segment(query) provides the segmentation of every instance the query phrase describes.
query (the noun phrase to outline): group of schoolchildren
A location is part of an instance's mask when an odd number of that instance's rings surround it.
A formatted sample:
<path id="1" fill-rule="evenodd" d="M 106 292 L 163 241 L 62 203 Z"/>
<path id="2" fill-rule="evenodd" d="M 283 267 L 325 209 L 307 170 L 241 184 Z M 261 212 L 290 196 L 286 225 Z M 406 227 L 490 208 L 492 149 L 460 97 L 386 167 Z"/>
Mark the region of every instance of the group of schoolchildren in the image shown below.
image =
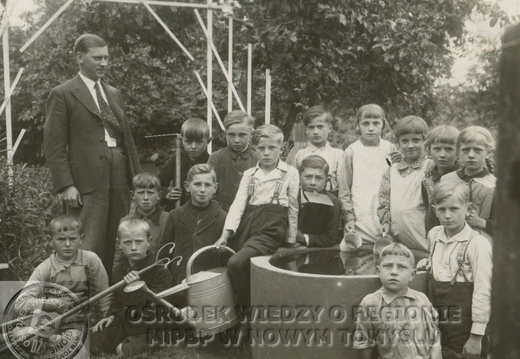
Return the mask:
<path id="1" fill-rule="evenodd" d="M 254 130 L 254 118 L 241 111 L 232 111 L 224 120 L 228 146 L 208 156 L 209 128 L 202 119 L 191 118 L 182 124 L 181 188 L 174 187 L 176 173 L 173 158 L 166 163 L 158 176 L 143 172 L 134 176 L 132 196 L 135 205 L 131 213 L 121 220 L 118 232 L 118 248 L 111 275 L 114 282 L 144 280 L 151 291 L 158 292 L 180 283 L 186 276 L 186 262 L 193 253 L 204 246 L 230 246 L 236 253 L 226 260 L 238 305 L 250 305 L 250 258 L 271 254 L 281 247 L 328 247 L 339 244 L 341 249 L 349 249 L 342 234 L 354 233 L 361 237 L 363 246 L 373 246 L 380 237 L 390 237 L 394 242 L 380 251 L 378 272 L 384 287 L 365 297 L 361 304 L 354 344 L 363 358 L 370 358 L 376 349 L 378 358 L 441 358 L 441 345 L 456 352 L 484 355 L 490 310 L 491 274 L 491 237 L 494 220 L 493 195 L 496 179 L 492 174 L 493 137 L 485 128 L 471 126 L 460 132 L 452 126 L 440 126 L 430 130 L 424 120 L 416 116 L 403 117 L 394 129 L 395 145 L 382 138 L 384 132 L 390 130 L 383 109 L 371 103 L 358 109 L 355 127 L 359 138 L 344 151 L 331 147 L 328 142 L 333 117 L 323 106 L 313 106 L 302 116 L 310 145 L 298 151 L 291 164 L 281 161 L 285 136 L 275 125 L 263 125 Z M 107 272 L 95 254 L 80 249 L 82 234 L 79 219 L 62 215 L 51 222 L 50 229 L 54 253 L 36 269 L 29 280 L 62 283 L 83 300 L 109 287 Z M 141 293 L 126 293 L 121 288 L 98 303 L 98 322 L 90 339 L 91 352 L 116 351 L 122 358 L 150 349 L 146 342 L 146 327 L 129 325 L 124 308 L 153 305 L 153 299 Z M 413 320 L 381 315 L 385 308 L 435 308 L 459 306 L 461 315 L 458 322 L 446 321 L 439 324 L 435 310 L 421 310 L 422 320 Z M 159 267 L 140 276 L 137 272 L 153 262 L 158 249 L 168 242 L 175 242 L 174 255 L 182 256 L 181 264 L 170 271 Z M 407 287 L 418 269 L 431 271 L 428 296 Z M 71 287 L 67 282 L 88 280 L 91 286 Z M 396 329 L 401 333 L 397 341 L 382 334 Z M 43 309 L 52 310 L 42 301 L 36 302 Z M 183 305 L 181 297 L 175 304 Z"/>

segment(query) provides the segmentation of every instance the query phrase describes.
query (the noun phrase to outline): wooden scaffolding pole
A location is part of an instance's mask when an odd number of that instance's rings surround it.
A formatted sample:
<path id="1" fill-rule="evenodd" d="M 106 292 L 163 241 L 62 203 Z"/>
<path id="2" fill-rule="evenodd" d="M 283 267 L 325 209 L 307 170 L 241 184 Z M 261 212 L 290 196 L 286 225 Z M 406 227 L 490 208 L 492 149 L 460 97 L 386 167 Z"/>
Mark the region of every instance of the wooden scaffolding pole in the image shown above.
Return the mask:
<path id="1" fill-rule="evenodd" d="M 207 13 L 207 32 L 205 32 L 207 39 L 207 84 L 206 88 L 207 96 L 207 121 L 211 137 L 213 133 L 212 126 L 212 86 L 213 58 L 212 51 L 213 25 L 213 11 L 208 8 Z M 212 141 L 208 145 L 208 151 L 211 155 L 212 151 Z M 212 2 L 212 0 L 207 0 L 207 4 L 210 5 Z"/>
<path id="2" fill-rule="evenodd" d="M 233 104 L 232 91 L 232 86 L 233 86 L 232 82 L 233 76 L 232 77 L 233 69 L 233 19 L 231 16 L 228 21 L 228 70 L 229 78 L 228 85 L 228 113 L 232 111 Z"/>
<path id="3" fill-rule="evenodd" d="M 236 89 L 233 84 L 228 72 L 212 40 L 212 36 L 204 24 L 199 12 L 196 8 L 194 11 L 201 27 L 208 40 L 209 45 L 214 54 L 217 61 L 226 79 L 231 85 L 232 91 L 239 106 L 242 111 L 246 111 Z"/>
<path id="4" fill-rule="evenodd" d="M 252 45 L 250 42 L 248 45 L 247 70 L 247 105 L 246 103 L 247 108 L 247 112 L 250 116 L 252 113 Z"/>
<path id="5" fill-rule="evenodd" d="M 3 45 L 4 78 L 5 109 L 6 135 L 7 157 L 9 159 L 15 155 L 12 151 L 13 146 L 12 127 L 11 107 L 11 103 L 9 100 L 11 84 L 10 79 L 10 69 L 9 46 L 9 32 L 7 29 L 9 21 L 8 6 L 8 2 L 6 5 L 6 10 L 4 14 L 4 17 L 6 29 L 3 33 L 2 37 Z M 10 175 L 10 179 L 12 179 Z"/>
<path id="6" fill-rule="evenodd" d="M 268 69 L 266 70 L 265 79 L 266 83 L 265 88 L 265 124 L 270 124 L 271 106 L 271 79 L 270 70 Z"/>

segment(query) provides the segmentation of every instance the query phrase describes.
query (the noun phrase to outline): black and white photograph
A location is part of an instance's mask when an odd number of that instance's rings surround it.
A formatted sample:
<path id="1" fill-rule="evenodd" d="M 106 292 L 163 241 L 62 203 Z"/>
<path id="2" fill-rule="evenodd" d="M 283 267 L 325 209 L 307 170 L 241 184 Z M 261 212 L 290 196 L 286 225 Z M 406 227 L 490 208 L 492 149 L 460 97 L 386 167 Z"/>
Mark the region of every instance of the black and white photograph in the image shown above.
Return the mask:
<path id="1" fill-rule="evenodd" d="M 520 355 L 520 144 L 520 1 L 510 0 L 0 0 L 2 59 L 0 106 L 0 359 L 518 359 Z"/>

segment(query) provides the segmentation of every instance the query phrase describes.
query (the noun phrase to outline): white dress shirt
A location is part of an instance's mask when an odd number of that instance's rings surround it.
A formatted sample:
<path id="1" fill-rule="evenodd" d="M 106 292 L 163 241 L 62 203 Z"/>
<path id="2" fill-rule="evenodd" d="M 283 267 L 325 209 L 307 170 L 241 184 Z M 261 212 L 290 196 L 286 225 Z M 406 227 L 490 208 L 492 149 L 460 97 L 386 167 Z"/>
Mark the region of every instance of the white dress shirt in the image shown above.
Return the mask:
<path id="1" fill-rule="evenodd" d="M 329 176 L 331 177 L 332 183 L 327 183 L 326 191 L 333 191 L 333 192 L 338 190 L 338 186 L 340 174 L 339 168 L 340 168 L 343 153 L 342 149 L 331 147 L 328 141 L 323 147 L 317 147 L 311 144 L 304 148 L 298 151 L 294 159 L 293 163 L 294 167 L 298 169 L 302 161 L 307 157 L 311 155 L 317 155 L 321 157 L 326 161 L 329 166 Z"/>
<path id="2" fill-rule="evenodd" d="M 471 333 L 479 335 L 484 335 L 486 327 L 490 317 L 491 303 L 492 255 L 492 249 L 490 241 L 475 231 L 466 223 L 462 231 L 448 239 L 445 233 L 443 226 L 434 227 L 428 234 L 428 238 L 430 245 L 430 252 L 435 247 L 434 253 L 432 253 L 432 262 L 433 276 L 435 280 L 443 282 L 450 282 L 458 271 L 459 266 L 457 260 L 459 249 L 464 241 L 472 240 L 467 247 L 463 262 L 463 271 L 468 280 L 474 284 L 472 299 L 472 323 Z M 456 282 L 465 282 L 464 275 L 459 272 L 456 278 Z"/>
<path id="3" fill-rule="evenodd" d="M 288 227 L 286 241 L 290 243 L 295 243 L 296 239 L 298 215 L 298 205 L 297 198 L 299 187 L 299 173 L 294 167 L 290 166 L 284 162 L 279 161 L 277 167 L 266 174 L 258 165 L 245 171 L 240 183 L 237 193 L 226 218 L 224 229 L 229 230 L 235 233 L 239 225 L 248 201 L 248 188 L 252 176 L 254 180 L 254 193 L 249 200 L 249 204 L 254 205 L 260 205 L 270 203 L 275 191 L 276 183 L 286 174 L 280 190 L 278 199 L 281 206 L 288 207 Z"/>
<path id="4" fill-rule="evenodd" d="M 99 110 L 100 110 L 100 108 L 95 89 L 94 87 L 97 82 L 99 87 L 102 95 L 106 103 L 108 104 L 108 101 L 105 94 L 102 86 L 99 80 L 96 82 L 86 77 L 80 73 L 79 74 L 80 76 L 89 90 Z M 107 130 L 105 128 L 105 140 L 107 144 L 108 147 L 117 147 L 117 141 L 109 135 Z"/>

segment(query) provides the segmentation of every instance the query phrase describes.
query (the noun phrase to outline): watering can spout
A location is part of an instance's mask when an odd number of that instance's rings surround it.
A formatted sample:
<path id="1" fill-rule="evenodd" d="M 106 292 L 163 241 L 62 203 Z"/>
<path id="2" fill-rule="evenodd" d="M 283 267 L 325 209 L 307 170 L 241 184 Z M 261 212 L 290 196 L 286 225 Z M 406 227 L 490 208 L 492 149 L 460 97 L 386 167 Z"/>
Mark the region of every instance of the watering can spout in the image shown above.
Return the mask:
<path id="1" fill-rule="evenodd" d="M 129 292 L 142 289 L 159 303 L 168 308 L 176 315 L 192 327 L 197 336 L 213 335 L 229 328 L 237 324 L 239 320 L 235 307 L 236 303 L 234 294 L 226 267 L 218 267 L 193 274 L 192 269 L 195 259 L 202 253 L 209 250 L 215 250 L 215 246 L 208 246 L 200 249 L 191 256 L 186 267 L 186 280 L 182 283 L 159 293 L 155 293 L 147 288 L 144 282 L 134 282 L 127 285 L 124 291 Z M 164 298 L 188 289 L 187 296 L 188 307 L 179 309 L 167 302 Z M 227 247 L 222 247 L 231 253 L 236 254 L 233 250 Z"/>
<path id="2" fill-rule="evenodd" d="M 174 294 L 179 293 L 185 290 L 189 289 L 189 285 L 186 283 L 182 283 L 175 286 L 173 287 L 165 290 L 156 294 L 156 297 L 160 299 L 170 296 Z"/>

